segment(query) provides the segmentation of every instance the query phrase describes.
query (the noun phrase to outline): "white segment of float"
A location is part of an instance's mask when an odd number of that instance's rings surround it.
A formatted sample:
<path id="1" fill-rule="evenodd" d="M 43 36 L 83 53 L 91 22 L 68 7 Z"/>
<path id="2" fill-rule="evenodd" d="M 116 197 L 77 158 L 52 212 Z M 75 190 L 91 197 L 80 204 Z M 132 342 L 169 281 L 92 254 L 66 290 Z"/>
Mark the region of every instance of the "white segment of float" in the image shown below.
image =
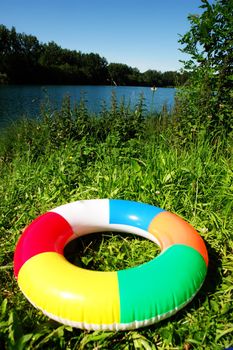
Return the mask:
<path id="1" fill-rule="evenodd" d="M 81 236 L 90 233 L 98 232 L 102 230 L 109 230 L 109 199 L 95 199 L 93 200 L 83 200 L 70 203 L 62 205 L 51 210 L 50 212 L 54 212 L 62 216 L 71 226 L 74 232 L 77 236 Z"/>

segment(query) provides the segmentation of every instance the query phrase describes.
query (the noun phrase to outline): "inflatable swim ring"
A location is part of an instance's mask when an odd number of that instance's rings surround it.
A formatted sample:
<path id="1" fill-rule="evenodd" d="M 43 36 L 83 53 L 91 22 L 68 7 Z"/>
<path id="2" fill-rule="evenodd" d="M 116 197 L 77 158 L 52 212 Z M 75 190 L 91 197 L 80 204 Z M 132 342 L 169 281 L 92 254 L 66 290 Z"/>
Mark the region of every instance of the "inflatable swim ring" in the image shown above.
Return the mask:
<path id="1" fill-rule="evenodd" d="M 27 299 L 47 316 L 66 325 L 91 330 L 121 330 L 132 329 L 152 324 L 174 314 L 192 300 L 204 281 L 207 272 L 208 256 L 204 242 L 192 226 L 176 215 L 157 207 L 142 203 L 120 200 L 99 199 L 79 201 L 60 206 L 40 216 L 29 225 L 20 238 L 15 251 L 14 262 L 14 272 L 21 290 Z M 92 271 L 75 266 L 66 260 L 63 254 L 63 249 L 68 242 L 78 236 L 101 231 L 120 231 L 132 233 L 147 238 L 160 246 L 162 252 L 152 260 L 136 267 L 112 272 Z"/>

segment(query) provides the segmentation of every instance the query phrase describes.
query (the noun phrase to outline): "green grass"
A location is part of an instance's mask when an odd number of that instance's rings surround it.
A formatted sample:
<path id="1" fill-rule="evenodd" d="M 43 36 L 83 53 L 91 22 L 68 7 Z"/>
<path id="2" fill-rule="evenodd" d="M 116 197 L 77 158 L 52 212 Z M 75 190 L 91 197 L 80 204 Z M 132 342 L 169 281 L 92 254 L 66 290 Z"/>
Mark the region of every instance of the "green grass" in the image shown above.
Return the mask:
<path id="1" fill-rule="evenodd" d="M 142 106 L 135 112 L 122 107 L 113 106 L 110 112 L 104 111 L 100 119 L 89 116 L 84 106 L 79 106 L 76 111 L 70 109 L 67 103 L 62 112 L 57 111 L 51 119 L 51 111 L 44 111 L 42 122 L 26 121 L 2 135 L 0 143 L 0 343 L 0 349 L 106 349 L 194 349 L 221 350 L 233 344 L 233 317 L 232 294 L 233 271 L 232 242 L 233 177 L 232 140 L 220 139 L 213 141 L 203 133 L 192 142 L 187 142 L 175 135 L 175 129 L 168 120 L 152 118 L 149 120 L 144 117 Z M 161 207 L 178 214 L 193 225 L 199 232 L 206 242 L 210 259 L 210 264 L 206 280 L 200 291 L 191 303 L 172 317 L 152 326 L 133 331 L 115 332 L 88 332 L 61 325 L 49 319 L 28 303 L 21 293 L 13 276 L 12 261 L 16 243 L 23 229 L 27 225 L 37 216 L 54 207 L 71 201 L 94 198 L 117 198 L 140 201 Z M 91 269 L 110 270 L 125 268 L 140 264 L 151 259 L 158 254 L 158 247 L 144 239 L 127 234 L 111 233 L 110 232 L 82 238 L 66 249 L 67 258 L 77 264 Z"/>

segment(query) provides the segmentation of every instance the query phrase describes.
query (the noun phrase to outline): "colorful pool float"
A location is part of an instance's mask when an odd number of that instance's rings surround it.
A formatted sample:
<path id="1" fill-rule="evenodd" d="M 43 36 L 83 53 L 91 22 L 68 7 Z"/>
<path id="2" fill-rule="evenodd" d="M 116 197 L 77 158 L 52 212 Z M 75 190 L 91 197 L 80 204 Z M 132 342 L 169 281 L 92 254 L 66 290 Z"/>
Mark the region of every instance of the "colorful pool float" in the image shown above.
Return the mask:
<path id="1" fill-rule="evenodd" d="M 29 225 L 20 238 L 15 251 L 14 262 L 14 272 L 21 290 L 27 299 L 47 316 L 66 325 L 91 330 L 125 330 L 150 325 L 174 314 L 192 300 L 202 285 L 207 272 L 208 256 L 205 244 L 194 228 L 178 216 L 157 207 L 142 203 L 123 200 L 98 199 L 79 201 L 60 206 L 40 216 Z M 68 242 L 77 237 L 99 231 L 118 231 L 132 233 L 147 238 L 160 246 L 162 252 L 152 260 L 136 267 L 112 272 L 91 271 L 76 266 L 67 261 L 63 254 L 63 249 Z"/>

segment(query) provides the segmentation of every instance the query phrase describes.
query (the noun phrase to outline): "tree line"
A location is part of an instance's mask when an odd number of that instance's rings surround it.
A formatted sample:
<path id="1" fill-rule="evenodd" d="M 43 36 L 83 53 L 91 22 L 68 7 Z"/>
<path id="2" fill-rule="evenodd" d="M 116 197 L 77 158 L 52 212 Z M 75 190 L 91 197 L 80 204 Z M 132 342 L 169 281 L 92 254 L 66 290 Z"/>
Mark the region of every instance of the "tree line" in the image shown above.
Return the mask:
<path id="1" fill-rule="evenodd" d="M 83 53 L 80 51 L 66 49 L 62 48 L 54 42 L 40 43 L 36 36 L 21 33 L 17 33 L 15 27 L 8 29 L 5 25 L 0 25 L 0 83 L 19 84 L 73 84 L 110 85 L 155 86 L 164 87 L 182 85 L 187 79 L 188 73 L 181 73 L 174 71 L 161 72 L 154 70 L 148 70 L 142 74 L 138 69 L 121 63 L 108 63 L 105 58 L 96 53 Z"/>

